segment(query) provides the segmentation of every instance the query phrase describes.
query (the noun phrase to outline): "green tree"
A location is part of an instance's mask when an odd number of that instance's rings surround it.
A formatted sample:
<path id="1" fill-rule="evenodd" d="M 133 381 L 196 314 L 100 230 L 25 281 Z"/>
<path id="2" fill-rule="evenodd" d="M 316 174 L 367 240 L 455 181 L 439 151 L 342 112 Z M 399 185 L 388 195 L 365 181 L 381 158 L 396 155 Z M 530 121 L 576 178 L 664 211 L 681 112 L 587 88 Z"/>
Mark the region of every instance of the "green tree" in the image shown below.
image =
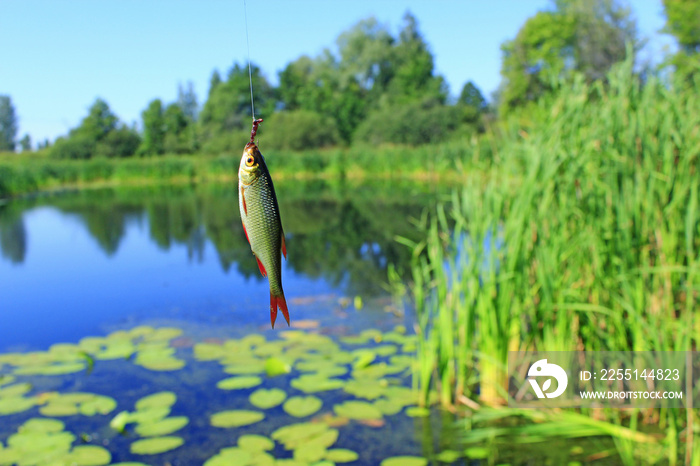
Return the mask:
<path id="1" fill-rule="evenodd" d="M 175 153 L 179 154 L 192 152 L 191 137 L 191 121 L 187 116 L 184 111 L 178 103 L 173 103 L 167 106 L 163 114 L 164 130 L 164 149 L 166 153 Z"/>
<path id="2" fill-rule="evenodd" d="M 635 24 L 630 12 L 614 0 L 557 0 L 553 11 L 543 11 L 528 19 L 513 40 L 505 42 L 502 46 L 503 58 L 501 72 L 503 80 L 500 91 L 500 108 L 502 113 L 506 113 L 511 109 L 534 101 L 553 89 L 559 79 L 570 79 L 574 72 L 582 73 L 588 81 L 603 79 L 612 65 L 626 58 L 626 43 L 631 43 L 634 51 L 640 47 Z"/>
<path id="3" fill-rule="evenodd" d="M 417 19 L 408 11 L 403 18 L 404 24 L 400 32 L 398 41 L 393 49 L 392 58 L 392 77 L 387 90 L 391 101 L 400 103 L 415 100 L 437 100 L 444 103 L 448 93 L 446 84 L 443 78 L 434 74 L 434 59 L 418 29 Z"/>
<path id="4" fill-rule="evenodd" d="M 218 70 L 214 70 L 210 79 L 210 84 L 209 88 L 208 97 L 211 97 L 212 92 L 216 89 L 221 82 L 222 81 L 219 73 Z"/>
<path id="5" fill-rule="evenodd" d="M 268 131 L 264 140 L 265 148 L 270 148 L 286 150 L 300 150 L 336 145 L 339 141 L 339 135 L 333 119 L 308 110 L 295 110 L 293 111 L 284 111 L 275 113 L 265 124 Z"/>
<path id="6" fill-rule="evenodd" d="M 104 100 L 98 98 L 88 110 L 88 115 L 82 120 L 80 125 L 70 131 L 67 137 L 59 138 L 51 149 L 51 156 L 58 158 L 87 159 L 94 156 L 111 157 L 128 157 L 135 153 L 141 142 L 139 135 L 134 129 L 119 124 L 119 120 Z"/>
<path id="7" fill-rule="evenodd" d="M 180 83 L 178 86 L 178 97 L 177 102 L 188 121 L 192 123 L 196 122 L 199 110 L 196 95 L 192 81 L 188 81 L 186 89 Z"/>
<path id="8" fill-rule="evenodd" d="M 480 110 L 485 109 L 487 104 L 486 101 L 478 87 L 472 81 L 468 81 L 463 87 L 458 99 L 458 103 L 464 105 Z"/>
<path id="9" fill-rule="evenodd" d="M 32 146 L 30 134 L 25 134 L 19 142 L 20 147 L 22 152 L 27 152 L 31 151 Z"/>
<path id="10" fill-rule="evenodd" d="M 680 50 L 671 58 L 671 62 L 675 67 L 678 75 L 683 78 L 700 74 L 700 0 L 663 0 L 666 17 L 664 32 L 671 34 L 676 38 Z"/>
<path id="11" fill-rule="evenodd" d="M 13 152 L 15 149 L 15 141 L 18 129 L 18 124 L 14 106 L 9 95 L 0 95 L 0 152 L 5 151 Z"/>
<path id="12" fill-rule="evenodd" d="M 250 131 L 251 123 L 251 109 L 249 75 L 247 66 L 236 63 L 231 69 L 226 80 L 212 88 L 199 116 L 199 125 L 200 135 L 204 150 L 208 152 L 214 152 L 234 149 L 238 150 L 241 143 L 245 142 L 244 133 Z M 259 67 L 253 65 L 251 69 L 255 104 L 256 117 L 266 117 L 271 115 L 276 105 L 274 89 L 263 75 Z"/>
<path id="13" fill-rule="evenodd" d="M 155 155 L 162 154 L 164 150 L 165 124 L 164 124 L 162 103 L 160 99 L 154 99 L 142 113 L 143 131 L 143 138 L 142 143 L 138 151 L 140 154 L 151 155 Z"/>

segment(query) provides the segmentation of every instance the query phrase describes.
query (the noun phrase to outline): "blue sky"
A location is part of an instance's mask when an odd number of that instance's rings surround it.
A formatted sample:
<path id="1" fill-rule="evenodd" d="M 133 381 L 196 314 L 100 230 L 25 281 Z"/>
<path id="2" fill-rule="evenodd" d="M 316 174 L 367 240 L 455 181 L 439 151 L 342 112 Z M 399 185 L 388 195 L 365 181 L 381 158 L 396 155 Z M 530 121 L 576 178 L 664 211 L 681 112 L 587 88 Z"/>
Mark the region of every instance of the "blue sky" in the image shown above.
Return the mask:
<path id="1" fill-rule="evenodd" d="M 176 100 L 178 83 L 193 82 L 200 104 L 205 100 L 210 76 L 215 68 L 225 74 L 235 61 L 245 63 L 247 58 L 243 0 L 208 0 L 194 1 L 164 0 L 0 0 L 0 94 L 10 94 L 19 118 L 19 136 L 29 132 L 34 142 L 47 138 L 52 140 L 78 125 L 97 96 L 105 99 L 123 122 L 139 122 L 141 112 L 154 97 L 169 102 Z M 488 98 L 500 82 L 500 43 L 514 37 L 527 18 L 551 5 L 550 0 L 440 0 L 436 1 L 360 0 L 247 0 L 251 60 L 260 67 L 271 82 L 277 84 L 277 74 L 286 64 L 304 54 L 315 56 L 329 46 L 333 51 L 336 37 L 362 19 L 373 16 L 397 33 L 407 9 L 417 17 L 419 28 L 435 57 L 436 71 L 447 79 L 452 94 L 458 94 L 466 81 L 473 80 Z M 650 40 L 640 58 L 659 63 L 665 48 L 672 46 L 673 39 L 658 32 L 664 24 L 661 0 L 640 0 L 632 4 L 641 34 Z"/>

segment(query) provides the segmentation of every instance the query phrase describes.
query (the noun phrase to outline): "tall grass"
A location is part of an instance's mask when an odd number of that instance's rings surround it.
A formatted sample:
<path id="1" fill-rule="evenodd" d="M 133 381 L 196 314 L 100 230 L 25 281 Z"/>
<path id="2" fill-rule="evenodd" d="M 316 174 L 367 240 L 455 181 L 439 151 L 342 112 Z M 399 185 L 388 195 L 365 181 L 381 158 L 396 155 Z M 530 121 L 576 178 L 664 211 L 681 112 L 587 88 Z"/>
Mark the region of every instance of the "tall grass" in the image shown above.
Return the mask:
<path id="1" fill-rule="evenodd" d="M 493 405 L 506 402 L 506 368 L 508 350 L 688 351 L 697 347 L 698 329 L 693 316 L 700 292 L 700 217 L 698 207 L 700 140 L 700 83 L 685 88 L 666 85 L 653 77 L 643 85 L 632 72 L 630 63 L 621 64 L 610 73 L 608 85 L 579 82 L 561 88 L 556 97 L 541 103 L 529 128 L 506 125 L 483 183 L 472 182 L 424 222 L 425 239 L 414 247 L 412 298 L 416 306 L 422 343 L 419 354 L 418 384 L 426 401 L 431 390 L 437 388 L 443 405 L 480 402 Z M 667 410 L 655 416 L 670 435 L 664 440 L 671 465 L 683 449 L 683 441 L 692 439 L 694 410 Z M 608 421 L 620 424 L 623 414 L 618 411 L 608 413 Z M 628 439 L 622 438 L 617 449 L 633 454 Z M 694 460 L 700 460 L 696 445 Z"/>

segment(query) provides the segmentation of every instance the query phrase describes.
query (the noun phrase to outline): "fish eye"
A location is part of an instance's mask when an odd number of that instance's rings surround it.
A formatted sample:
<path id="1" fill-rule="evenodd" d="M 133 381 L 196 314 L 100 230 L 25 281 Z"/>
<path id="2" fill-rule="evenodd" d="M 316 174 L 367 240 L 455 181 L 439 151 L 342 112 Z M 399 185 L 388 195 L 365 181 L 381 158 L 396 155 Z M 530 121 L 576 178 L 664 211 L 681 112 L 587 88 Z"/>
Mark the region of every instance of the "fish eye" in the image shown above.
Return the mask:
<path id="1" fill-rule="evenodd" d="M 250 167 L 251 166 L 254 164 L 254 158 L 252 156 L 248 156 L 245 161 L 246 165 Z"/>

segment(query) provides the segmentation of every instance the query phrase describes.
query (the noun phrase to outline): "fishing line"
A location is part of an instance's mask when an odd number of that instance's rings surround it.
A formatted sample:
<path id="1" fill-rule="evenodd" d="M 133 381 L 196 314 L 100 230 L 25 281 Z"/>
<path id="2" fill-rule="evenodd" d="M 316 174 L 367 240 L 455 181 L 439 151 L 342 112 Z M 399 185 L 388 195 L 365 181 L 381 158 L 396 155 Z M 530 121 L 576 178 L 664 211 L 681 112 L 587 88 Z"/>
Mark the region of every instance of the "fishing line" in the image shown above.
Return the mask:
<path id="1" fill-rule="evenodd" d="M 248 34 L 247 11 L 246 1 L 243 0 L 244 6 L 244 14 L 246 35 L 246 39 L 248 59 L 249 78 L 251 99 L 251 106 L 252 118 L 255 122 L 255 116 L 253 94 L 253 89 L 252 76 L 250 56 L 249 39 Z"/>

